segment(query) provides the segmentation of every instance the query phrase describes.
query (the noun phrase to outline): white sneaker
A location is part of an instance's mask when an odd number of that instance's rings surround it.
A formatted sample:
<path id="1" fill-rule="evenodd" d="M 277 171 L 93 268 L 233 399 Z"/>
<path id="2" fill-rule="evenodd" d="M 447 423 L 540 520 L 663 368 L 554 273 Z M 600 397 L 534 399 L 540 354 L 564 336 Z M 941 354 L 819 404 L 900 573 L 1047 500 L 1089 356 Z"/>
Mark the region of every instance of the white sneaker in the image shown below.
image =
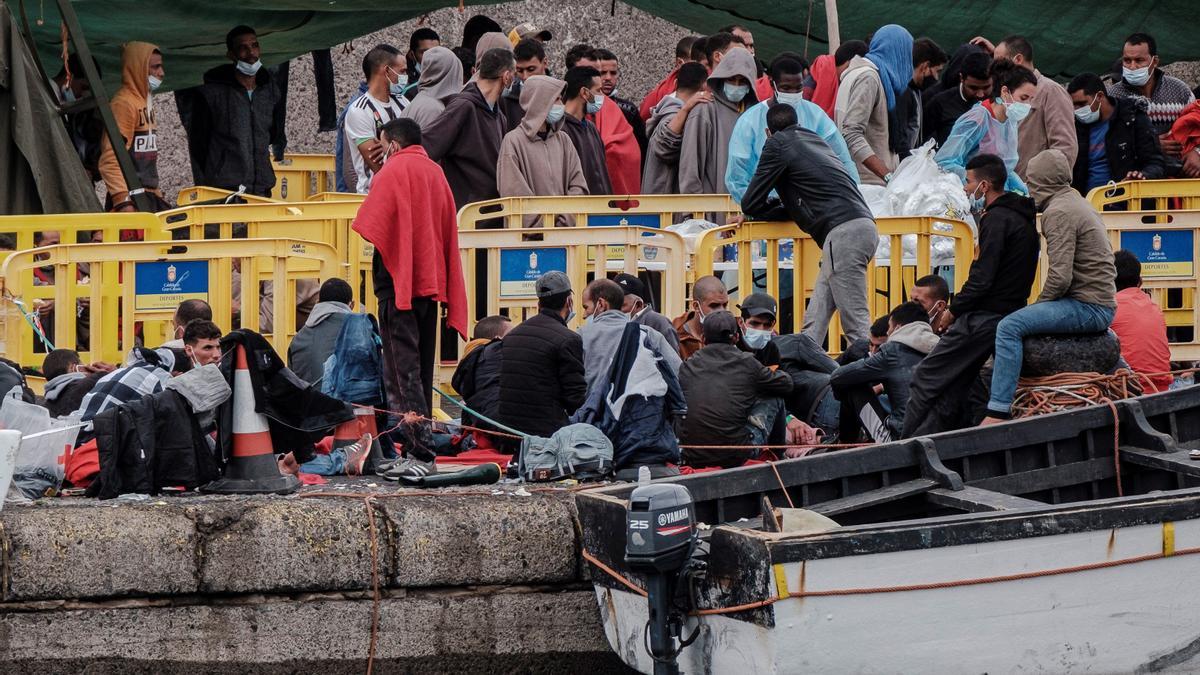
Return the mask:
<path id="1" fill-rule="evenodd" d="M 423 461 L 409 456 L 398 461 L 381 476 L 387 480 L 397 481 L 403 478 L 408 479 L 420 479 L 437 473 L 436 463 L 432 461 Z"/>

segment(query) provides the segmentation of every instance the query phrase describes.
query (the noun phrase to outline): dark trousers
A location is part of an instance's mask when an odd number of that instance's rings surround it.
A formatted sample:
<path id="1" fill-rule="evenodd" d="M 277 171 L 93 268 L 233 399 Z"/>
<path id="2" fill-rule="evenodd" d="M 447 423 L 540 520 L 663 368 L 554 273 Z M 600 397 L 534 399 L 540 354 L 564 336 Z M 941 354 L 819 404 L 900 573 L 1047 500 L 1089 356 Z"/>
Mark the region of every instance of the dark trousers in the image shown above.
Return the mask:
<path id="1" fill-rule="evenodd" d="M 412 310 L 398 310 L 391 298 L 379 298 L 379 306 L 385 388 L 389 410 L 398 413 L 413 412 L 428 418 L 432 407 L 432 383 L 434 371 L 436 328 L 438 317 L 438 302 L 425 298 L 412 299 Z M 429 421 L 413 424 L 401 424 L 400 429 L 400 440 L 408 454 L 424 461 L 432 460 L 435 455 L 433 448 Z M 394 419 L 389 426 L 399 423 L 400 419 Z"/>
<path id="2" fill-rule="evenodd" d="M 1002 318 L 1000 314 L 976 311 L 958 318 L 932 351 L 914 370 L 902 437 L 907 438 L 924 436 L 969 425 L 972 414 L 969 408 L 972 390 L 978 380 L 981 369 L 987 360 L 994 353 L 996 328 Z"/>
<path id="3" fill-rule="evenodd" d="M 858 385 L 854 386 L 832 389 L 840 404 L 839 417 L 839 443 L 858 443 L 861 439 L 861 429 L 866 428 L 868 440 L 878 442 L 888 442 L 893 440 L 893 433 L 887 424 L 890 414 L 874 391 L 872 385 Z"/>
<path id="4" fill-rule="evenodd" d="M 330 49 L 311 51 L 317 96 L 318 120 L 318 130 L 322 132 L 337 130 L 337 114 L 334 84 L 334 73 Z M 281 131 L 285 128 L 290 68 L 290 62 L 284 62 L 272 68 L 272 75 L 276 82 L 280 92 L 281 100 L 275 111 L 275 123 Z M 286 146 L 286 140 L 282 143 Z"/>

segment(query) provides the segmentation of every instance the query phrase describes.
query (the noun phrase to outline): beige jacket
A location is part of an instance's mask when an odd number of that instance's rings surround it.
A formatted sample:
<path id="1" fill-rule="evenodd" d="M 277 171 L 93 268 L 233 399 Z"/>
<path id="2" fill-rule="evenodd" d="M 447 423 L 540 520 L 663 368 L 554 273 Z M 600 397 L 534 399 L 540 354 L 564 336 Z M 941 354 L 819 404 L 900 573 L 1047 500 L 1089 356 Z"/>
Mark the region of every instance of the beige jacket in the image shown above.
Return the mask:
<path id="1" fill-rule="evenodd" d="M 1067 298 L 1116 309 L 1115 268 L 1112 249 L 1100 214 L 1071 187 L 1073 165 L 1060 150 L 1050 149 L 1037 154 L 1029 163 L 1027 184 L 1037 205 L 1042 211 L 1042 233 L 1046 243 L 1048 269 L 1038 302 Z"/>
<path id="2" fill-rule="evenodd" d="M 1078 149 L 1073 103 L 1065 88 L 1053 80 L 1034 71 L 1037 78 L 1037 92 L 1031 102 L 1031 112 L 1018 128 L 1018 162 L 1015 168 L 1016 173 L 1028 184 L 1027 172 L 1029 163 L 1038 153 L 1051 148 L 1060 150 L 1072 165 L 1076 161 Z"/>
<path id="3" fill-rule="evenodd" d="M 854 56 L 841 78 L 835 105 L 835 121 L 847 144 L 851 156 L 857 165 L 861 184 L 884 185 L 885 181 L 866 168 L 863 161 L 873 155 L 877 156 L 886 166 L 889 173 L 897 167 L 899 159 L 889 148 L 889 126 L 886 94 L 876 66 L 866 58 Z"/>

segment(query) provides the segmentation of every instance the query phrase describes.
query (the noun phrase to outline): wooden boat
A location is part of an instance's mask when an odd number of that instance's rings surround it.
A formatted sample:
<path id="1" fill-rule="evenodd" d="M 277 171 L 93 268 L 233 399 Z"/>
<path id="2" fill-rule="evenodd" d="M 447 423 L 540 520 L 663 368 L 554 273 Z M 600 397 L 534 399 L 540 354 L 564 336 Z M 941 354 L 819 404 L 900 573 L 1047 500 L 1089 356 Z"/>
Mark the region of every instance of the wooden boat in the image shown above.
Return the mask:
<path id="1" fill-rule="evenodd" d="M 692 559 L 696 570 L 681 579 L 675 603 L 686 617 L 681 634 L 697 637 L 677 655 L 683 673 L 1103 672 L 1200 671 L 1200 501 L 1200 462 L 1189 459 L 1189 449 L 1200 448 L 1200 386 L 1191 388 L 988 427 L 738 469 L 655 481 L 680 484 L 690 490 L 701 531 Z M 656 667 L 647 650 L 647 577 L 625 563 L 627 504 L 633 484 L 582 492 L 577 498 L 584 547 L 609 643 L 628 665 L 648 674 Z M 830 517 L 835 523 L 787 532 L 789 516 Z M 790 501 L 801 511 L 777 511 Z"/>

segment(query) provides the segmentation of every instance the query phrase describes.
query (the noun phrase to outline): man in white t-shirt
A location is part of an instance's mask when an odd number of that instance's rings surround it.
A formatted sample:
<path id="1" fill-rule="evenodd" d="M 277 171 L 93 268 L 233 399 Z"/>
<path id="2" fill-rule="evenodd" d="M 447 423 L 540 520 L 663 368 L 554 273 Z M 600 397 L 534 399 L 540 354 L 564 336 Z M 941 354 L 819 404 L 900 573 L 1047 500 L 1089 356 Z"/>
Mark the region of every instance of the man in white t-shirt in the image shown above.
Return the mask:
<path id="1" fill-rule="evenodd" d="M 398 50 L 388 45 L 382 44 L 369 51 L 363 61 L 364 75 L 368 84 L 367 92 L 352 103 L 346 114 L 344 127 L 346 147 L 358 149 L 351 153 L 357 177 L 357 192 L 364 195 L 369 191 L 372 174 L 382 167 L 385 146 L 378 139 L 379 130 L 387 123 L 398 118 L 409 103 L 402 93 L 407 84 L 406 66 L 404 58 Z"/>

